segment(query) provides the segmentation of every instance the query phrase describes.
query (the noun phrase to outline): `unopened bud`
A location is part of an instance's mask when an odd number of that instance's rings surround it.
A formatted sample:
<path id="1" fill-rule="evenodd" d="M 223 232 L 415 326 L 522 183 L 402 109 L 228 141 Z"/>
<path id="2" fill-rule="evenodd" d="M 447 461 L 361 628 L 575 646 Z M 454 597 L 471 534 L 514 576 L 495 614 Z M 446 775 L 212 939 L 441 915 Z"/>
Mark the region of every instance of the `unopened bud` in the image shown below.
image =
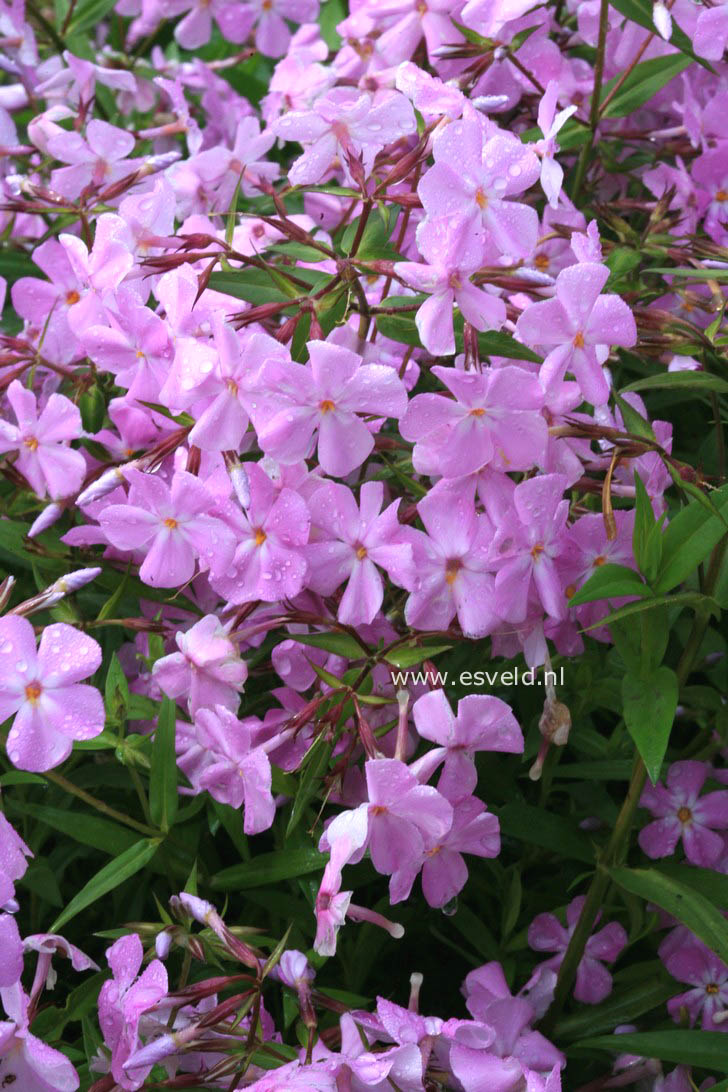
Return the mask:
<path id="1" fill-rule="evenodd" d="M 9 574 L 0 584 L 0 611 L 4 610 L 10 599 L 15 582 L 15 577 Z"/>
<path id="2" fill-rule="evenodd" d="M 672 20 L 670 12 L 662 1 L 658 0 L 653 5 L 653 22 L 659 34 L 665 41 L 669 41 L 672 33 Z"/>
<path id="3" fill-rule="evenodd" d="M 53 502 L 45 507 L 41 513 L 36 518 L 27 534 L 27 538 L 33 538 L 40 534 L 54 524 L 62 516 L 64 509 L 64 505 L 57 502 Z"/>
<path id="4" fill-rule="evenodd" d="M 77 505 L 82 507 L 102 498 L 107 495 L 125 482 L 124 470 L 138 466 L 138 460 L 134 460 L 120 466 L 115 466 L 106 471 L 95 481 L 89 484 L 77 497 Z"/>

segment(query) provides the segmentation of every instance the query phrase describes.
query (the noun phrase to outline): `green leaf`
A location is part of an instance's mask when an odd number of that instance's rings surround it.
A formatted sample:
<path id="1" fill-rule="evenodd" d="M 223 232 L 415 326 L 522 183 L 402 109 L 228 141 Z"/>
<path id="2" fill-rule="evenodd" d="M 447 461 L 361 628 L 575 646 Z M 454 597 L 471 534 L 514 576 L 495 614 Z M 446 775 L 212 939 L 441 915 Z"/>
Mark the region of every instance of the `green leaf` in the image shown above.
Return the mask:
<path id="1" fill-rule="evenodd" d="M 100 21 L 106 17 L 115 5 L 115 0 L 82 0 L 77 7 L 68 28 L 68 35 L 84 34 L 98 25 Z"/>
<path id="2" fill-rule="evenodd" d="M 618 11 L 629 19 L 653 33 L 655 29 L 652 14 L 653 5 L 651 0 L 611 0 L 612 6 Z M 687 35 L 679 26 L 673 16 L 670 44 L 708 69 L 713 72 L 712 67 L 694 53 L 690 39 Z"/>
<path id="3" fill-rule="evenodd" d="M 720 284 L 728 280 L 728 269 L 722 267 L 713 269 L 686 267 L 654 267 L 644 270 L 644 272 L 665 275 L 669 275 L 681 278 L 692 279 L 698 281 L 705 281 L 714 280 Z"/>
<path id="4" fill-rule="evenodd" d="M 132 877 L 147 865 L 157 852 L 160 843 L 158 839 L 142 839 L 104 867 L 73 897 L 64 910 L 52 924 L 49 931 L 55 933 L 80 912 Z"/>
<path id="5" fill-rule="evenodd" d="M 697 1066 L 722 1073 L 728 1071 L 728 1037 L 722 1033 L 679 1029 L 675 1028 L 666 1031 L 627 1033 L 616 1035 L 612 1034 L 585 1039 L 578 1043 L 578 1050 L 604 1050 L 611 1053 L 628 1053 L 678 1064 Z"/>
<path id="6" fill-rule="evenodd" d="M 641 437 L 645 439 L 655 440 L 655 434 L 648 420 L 641 415 L 628 401 L 624 399 L 615 391 L 614 398 L 616 404 L 620 410 L 626 431 L 633 435 Z"/>
<path id="7" fill-rule="evenodd" d="M 137 836 L 132 832 L 107 819 L 81 812 L 24 802 L 14 798 L 8 802 L 12 811 L 37 819 L 55 831 L 68 836 L 81 844 L 94 848 L 115 856 L 130 848 L 137 840 Z"/>
<path id="8" fill-rule="evenodd" d="M 165 696 L 161 704 L 154 735 L 151 760 L 149 798 L 151 821 L 166 833 L 174 823 L 179 803 L 175 746 L 177 709 L 175 702 Z"/>
<path id="9" fill-rule="evenodd" d="M 642 61 L 632 70 L 604 112 L 604 117 L 624 117 L 634 112 L 655 96 L 664 86 L 693 63 L 690 57 L 678 54 L 671 54 Z M 620 73 L 602 87 L 602 101 L 621 77 Z"/>
<path id="10" fill-rule="evenodd" d="M 107 718 L 115 724 L 119 724 L 125 719 L 129 696 L 128 683 L 116 653 L 112 653 L 105 681 L 105 705 Z"/>
<path id="11" fill-rule="evenodd" d="M 684 885 L 695 889 L 720 909 L 728 905 L 728 875 L 710 869 L 673 863 L 668 861 L 655 866 L 658 871 Z"/>
<path id="12" fill-rule="evenodd" d="M 415 322 L 415 310 L 410 310 L 415 305 L 419 306 L 428 298 L 422 295 L 408 297 L 392 296 L 383 300 L 381 306 L 402 309 L 402 314 L 385 315 L 381 314 L 376 315 L 377 326 L 381 334 L 395 341 L 421 348 L 421 343 Z M 483 357 L 496 356 L 519 360 L 541 363 L 543 358 L 508 334 L 502 331 L 488 331 L 478 334 L 479 351 Z M 456 320 L 455 340 L 457 353 L 463 352 L 462 317 Z"/>
<path id="13" fill-rule="evenodd" d="M 651 596 L 651 590 L 643 581 L 639 574 L 629 567 L 611 563 L 606 563 L 595 569 L 593 573 L 569 601 L 569 606 L 573 607 L 594 601 L 631 596 Z"/>
<path id="14" fill-rule="evenodd" d="M 677 677 L 673 671 L 665 666 L 659 666 L 648 675 L 628 673 L 623 678 L 622 687 L 624 719 L 630 734 L 644 762 L 653 784 L 657 781 L 668 744 L 677 706 L 679 689 Z"/>
<path id="15" fill-rule="evenodd" d="M 249 862 L 243 862 L 225 869 L 213 876 L 211 883 L 212 889 L 226 891 L 238 891 L 250 887 L 258 887 L 305 875 L 322 870 L 328 857 L 311 848 L 284 850 L 258 856 Z"/>
<path id="16" fill-rule="evenodd" d="M 297 634 L 292 633 L 287 635 L 289 639 L 308 646 L 318 648 L 351 660 L 358 660 L 365 658 L 366 654 L 360 644 L 349 634 L 340 632 L 327 632 L 323 633 Z"/>
<path id="17" fill-rule="evenodd" d="M 720 606 L 714 599 L 696 592 L 685 592 L 671 595 L 657 596 L 627 605 L 612 612 L 593 624 L 585 628 L 584 632 L 628 618 L 643 612 L 658 610 L 664 606 L 675 608 L 691 607 L 697 610 L 704 610 L 720 615 Z"/>
<path id="18" fill-rule="evenodd" d="M 656 869 L 630 869 L 621 867 L 609 870 L 611 877 L 621 888 L 650 902 L 654 903 L 684 925 L 700 939 L 724 962 L 728 964 L 728 922 L 717 907 L 696 889 Z"/>
<path id="19" fill-rule="evenodd" d="M 672 390 L 679 392 L 686 390 L 693 390 L 707 393 L 711 392 L 728 393 L 728 381 L 720 377 L 704 371 L 681 371 L 679 372 L 664 372 L 637 380 L 622 388 L 621 393 L 634 392 L 658 389 Z"/>
<path id="20" fill-rule="evenodd" d="M 290 302 L 291 294 L 284 291 L 276 284 L 266 270 L 247 268 L 232 272 L 213 272 L 210 277 L 209 288 L 249 302 L 255 306 L 276 302 L 281 303 Z M 294 290 L 294 295 L 298 294 L 298 290 Z"/>
<path id="21" fill-rule="evenodd" d="M 557 1023 L 554 1034 L 557 1041 L 579 1039 L 602 1032 L 608 1033 L 621 1024 L 629 1023 L 646 1013 L 664 1005 L 675 993 L 675 981 L 668 976 L 660 973 L 656 967 L 651 967 L 651 973 L 647 974 L 634 986 L 625 990 L 619 990 L 615 983 L 614 993 L 607 1001 L 595 1006 L 581 1006 L 580 1010 L 566 1017 Z"/>
<path id="22" fill-rule="evenodd" d="M 682 509 L 669 523 L 663 537 L 662 561 L 654 586 L 656 594 L 668 592 L 688 578 L 707 557 L 726 532 L 725 520 L 712 514 L 697 501 L 693 501 Z M 728 514 L 728 485 L 712 493 L 711 500 L 724 518 Z"/>
<path id="23" fill-rule="evenodd" d="M 551 850 L 561 858 L 568 857 L 593 865 L 594 861 L 594 854 L 589 838 L 570 821 L 563 817 L 534 806 L 513 802 L 500 809 L 498 816 L 502 834 Z"/>
<path id="24" fill-rule="evenodd" d="M 509 335 L 501 331 L 488 331 L 483 333 L 478 333 L 477 337 L 479 349 L 481 356 L 498 356 L 513 359 L 541 363 L 543 358 Z M 458 351 L 463 351 L 459 346 Z"/>
<path id="25" fill-rule="evenodd" d="M 383 658 L 389 663 L 399 668 L 407 668 L 420 663 L 452 648 L 451 644 L 423 644 L 412 642 L 414 643 L 401 645 L 383 654 Z"/>
<path id="26" fill-rule="evenodd" d="M 131 566 L 130 562 L 125 573 L 112 594 L 102 606 L 97 616 L 97 620 L 101 621 L 113 617 L 123 597 L 127 587 Z"/>

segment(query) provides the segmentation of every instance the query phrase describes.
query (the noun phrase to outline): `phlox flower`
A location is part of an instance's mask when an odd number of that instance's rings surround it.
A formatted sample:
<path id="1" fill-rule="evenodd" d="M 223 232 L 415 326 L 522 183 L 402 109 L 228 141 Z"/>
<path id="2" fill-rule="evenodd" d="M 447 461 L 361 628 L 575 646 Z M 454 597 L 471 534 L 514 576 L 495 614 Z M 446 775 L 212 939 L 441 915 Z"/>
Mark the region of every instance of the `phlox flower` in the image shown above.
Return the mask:
<path id="1" fill-rule="evenodd" d="M 315 340 L 308 343 L 310 358 L 308 366 L 271 359 L 263 362 L 247 403 L 262 450 L 284 464 L 296 463 L 310 454 L 316 435 L 320 466 L 329 475 L 343 477 L 361 465 L 374 447 L 374 436 L 358 414 L 400 418 L 407 407 L 407 392 L 395 370 L 384 364 L 363 364 L 359 355 L 335 344 Z"/>
<path id="2" fill-rule="evenodd" d="M 412 568 L 412 547 L 401 539 L 401 528 L 397 519 L 398 499 L 381 512 L 384 491 L 382 482 L 366 482 L 361 485 L 359 506 L 350 490 L 342 484 L 327 482 L 317 489 L 309 502 L 312 521 L 317 531 L 316 539 L 305 548 L 310 571 L 307 583 L 312 590 L 324 595 L 330 595 L 346 580 L 346 586 L 337 611 L 339 621 L 351 625 L 370 624 L 383 604 L 384 586 L 378 567 L 383 568 L 398 584 L 408 579 Z"/>
<path id="3" fill-rule="evenodd" d="M 653 859 L 672 855 L 681 838 L 687 859 L 693 864 L 707 868 L 714 867 L 724 853 L 724 842 L 718 831 L 728 830 L 728 790 L 720 790 L 700 796 L 701 789 L 710 772 L 709 764 L 695 760 L 673 762 L 667 773 L 666 784 L 646 785 L 639 802 L 657 818 L 640 831 L 638 838 L 640 846 L 647 855 Z"/>
<path id="4" fill-rule="evenodd" d="M 221 705 L 235 713 L 240 700 L 239 696 L 248 674 L 247 666 L 229 637 L 226 629 L 215 615 L 207 615 L 187 630 L 178 632 L 175 639 L 179 651 L 172 653 L 157 660 L 153 667 L 153 678 L 163 691 L 174 700 L 187 699 L 188 709 L 193 717 L 199 708 Z"/>
<path id="5" fill-rule="evenodd" d="M 436 366 L 431 369 L 455 398 L 429 393 L 418 394 L 411 400 L 399 426 L 402 437 L 414 443 L 413 466 L 420 473 L 451 478 L 475 472 L 495 462 L 504 470 L 522 470 L 544 463 L 548 438 L 547 423 L 541 413 L 544 397 L 538 378 L 518 367 L 487 368 L 480 372 L 466 372 L 455 368 Z"/>
<path id="6" fill-rule="evenodd" d="M 689 1023 L 691 1027 L 699 1021 L 704 1030 L 720 1031 L 726 1029 L 725 1023 L 714 1018 L 728 1011 L 728 966 L 696 938 L 692 937 L 690 943 L 682 944 L 663 959 L 666 968 L 672 977 L 692 988 L 668 1001 L 668 1009 L 677 1023 L 681 1022 L 683 1010 L 687 1012 Z"/>
<path id="7" fill-rule="evenodd" d="M 207 760 L 198 780 L 201 789 L 209 791 L 213 798 L 236 809 L 244 808 L 244 830 L 246 834 L 255 834 L 270 828 L 275 814 L 275 805 L 271 792 L 271 766 L 266 750 L 254 742 L 254 718 L 239 720 L 227 709 L 219 705 L 214 708 L 198 709 L 195 718 L 195 730 L 199 744 L 205 749 Z"/>
<path id="8" fill-rule="evenodd" d="M 24 875 L 28 867 L 26 858 L 33 856 L 32 852 L 20 837 L 4 815 L 0 812 L 0 909 L 11 911 L 17 908 L 14 897 L 15 893 L 15 882 Z"/>
<path id="9" fill-rule="evenodd" d="M 51 180 L 53 188 L 73 202 L 89 184 L 98 187 L 105 186 L 131 173 L 141 165 L 141 161 L 135 162 L 128 158 L 135 145 L 135 139 L 132 133 L 101 120 L 93 119 L 88 122 L 85 137 L 75 131 L 60 130 L 49 138 L 47 148 L 49 155 L 53 158 L 69 165 L 52 171 Z"/>
<path id="10" fill-rule="evenodd" d="M 0 418 L 0 454 L 17 453 L 14 464 L 38 496 L 59 499 L 75 493 L 79 490 L 86 472 L 86 463 L 82 453 L 71 448 L 68 443 L 82 435 L 82 424 L 79 410 L 69 399 L 58 393 L 51 394 L 42 410 L 38 412 L 36 394 L 24 387 L 17 378 L 9 385 L 7 397 L 16 419 L 16 426 Z"/>
<path id="11" fill-rule="evenodd" d="M 539 104 L 537 120 L 544 138 L 535 144 L 535 150 L 541 158 L 541 168 L 540 183 L 551 208 L 557 208 L 563 180 L 563 169 L 555 158 L 559 149 L 555 138 L 568 119 L 576 112 L 578 106 L 572 105 L 556 113 L 556 108 L 559 91 L 558 81 L 551 80 Z"/>
<path id="12" fill-rule="evenodd" d="M 13 986 L 2 989 L 2 1004 L 9 1019 L 0 1022 L 0 1087 L 14 1087 L 25 1092 L 75 1092 L 80 1082 L 75 1068 L 65 1055 L 51 1047 L 30 1032 L 29 1000 L 18 980 Z"/>
<path id="13" fill-rule="evenodd" d="M 175 587 L 186 583 L 195 575 L 195 559 L 199 558 L 213 573 L 225 570 L 231 561 L 234 548 L 234 537 L 226 524 L 209 513 L 214 503 L 213 497 L 200 480 L 186 471 L 175 471 L 169 486 L 157 475 L 146 474 L 130 468 L 125 475 L 131 486 L 126 504 L 112 504 L 104 508 L 99 517 L 102 530 L 109 543 L 118 549 L 126 551 L 142 550 L 145 554 L 139 573 L 141 580 L 155 587 Z"/>
<path id="14" fill-rule="evenodd" d="M 563 269 L 556 279 L 556 298 L 530 304 L 517 320 L 516 332 L 523 342 L 533 348 L 546 348 L 548 352 L 540 371 L 541 381 L 547 390 L 560 382 L 566 372 L 573 372 L 584 399 L 595 406 L 600 406 L 608 400 L 609 386 L 602 368 L 608 357 L 611 345 L 632 347 L 637 341 L 636 325 L 628 305 L 615 294 L 601 294 L 609 276 L 608 267 L 594 262 L 583 262 Z"/>
<path id="15" fill-rule="evenodd" d="M 0 723 L 14 714 L 15 718 L 8 734 L 7 748 L 10 761 L 20 769 L 39 771 L 51 769 L 65 760 L 71 752 L 73 741 L 92 739 L 103 730 L 105 718 L 103 699 L 96 689 L 80 682 L 96 671 L 101 662 L 101 648 L 95 640 L 64 623 L 54 623 L 44 629 L 38 650 L 32 625 L 27 619 L 11 615 L 0 618 Z"/>
<path id="16" fill-rule="evenodd" d="M 615 961 L 627 943 L 627 934 L 619 923 L 611 922 L 591 936 L 586 945 L 585 952 L 577 970 L 574 994 L 576 1000 L 589 1004 L 597 1004 L 608 997 L 612 989 L 612 978 L 603 963 Z M 563 926 L 554 914 L 543 913 L 536 916 L 528 928 L 528 944 L 536 951 L 549 951 L 558 953 L 539 966 L 558 971 L 579 918 L 585 899 L 581 896 L 572 900 L 566 911 L 567 926 Z"/>

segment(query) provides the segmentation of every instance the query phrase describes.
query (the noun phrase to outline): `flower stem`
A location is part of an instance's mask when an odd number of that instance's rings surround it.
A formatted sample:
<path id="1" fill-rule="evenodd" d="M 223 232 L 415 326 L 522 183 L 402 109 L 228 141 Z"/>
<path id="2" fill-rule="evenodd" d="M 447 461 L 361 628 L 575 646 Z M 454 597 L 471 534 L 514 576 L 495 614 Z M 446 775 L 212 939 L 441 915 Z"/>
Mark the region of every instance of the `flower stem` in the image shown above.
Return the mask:
<path id="1" fill-rule="evenodd" d="M 605 59 L 606 41 L 608 29 L 608 14 L 609 4 L 608 0 L 601 0 L 600 9 L 597 51 L 594 68 L 594 81 L 590 109 L 589 127 L 590 131 L 588 138 L 582 148 L 577 164 L 571 197 L 575 203 L 582 186 L 592 151 L 599 119 L 599 112 Z"/>
<path id="2" fill-rule="evenodd" d="M 131 817 L 114 809 L 68 780 L 62 775 L 52 770 L 44 771 L 43 776 L 63 790 L 79 798 L 101 813 L 149 837 L 160 837 L 160 831 L 155 828 L 140 823 Z"/>

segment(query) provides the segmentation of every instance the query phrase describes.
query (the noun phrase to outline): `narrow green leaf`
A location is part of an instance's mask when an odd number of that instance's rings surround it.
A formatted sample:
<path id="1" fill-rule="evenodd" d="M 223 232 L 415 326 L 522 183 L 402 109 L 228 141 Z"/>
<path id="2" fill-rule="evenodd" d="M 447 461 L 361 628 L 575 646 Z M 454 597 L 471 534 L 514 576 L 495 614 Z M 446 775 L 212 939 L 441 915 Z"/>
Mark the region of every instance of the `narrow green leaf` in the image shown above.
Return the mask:
<path id="1" fill-rule="evenodd" d="M 320 789 L 323 776 L 328 769 L 329 762 L 333 751 L 333 743 L 325 739 L 324 735 L 319 734 L 309 748 L 301 763 L 303 770 L 298 791 L 294 800 L 286 832 L 287 839 L 298 825 L 309 803 Z"/>
<path id="2" fill-rule="evenodd" d="M 166 833 L 174 823 L 179 803 L 175 746 L 177 705 L 168 697 L 163 698 L 157 720 L 152 749 L 150 777 L 149 800 L 152 822 Z"/>
<path id="3" fill-rule="evenodd" d="M 626 399 L 623 399 L 615 390 L 614 399 L 616 404 L 620 410 L 626 431 L 633 435 L 641 437 L 645 439 L 655 440 L 655 434 L 648 420 L 641 415 Z"/>
<path id="4" fill-rule="evenodd" d="M 668 83 L 693 63 L 690 57 L 674 53 L 666 56 L 656 57 L 640 63 L 632 70 L 603 113 L 607 117 L 624 117 L 634 112 L 655 96 Z M 605 98 L 622 74 L 620 73 L 603 86 L 601 99 Z"/>
<path id="5" fill-rule="evenodd" d="M 498 812 L 499 823 L 503 835 L 516 838 L 552 851 L 561 858 L 568 857 L 590 864 L 594 864 L 594 853 L 588 837 L 571 822 L 565 818 L 537 807 L 514 802 L 508 804 Z"/>
<path id="6" fill-rule="evenodd" d="M 399 668 L 409 668 L 452 648 L 451 644 L 424 644 L 413 643 L 406 645 L 401 645 L 387 652 L 383 657 L 387 662 Z"/>
<path id="7" fill-rule="evenodd" d="M 671 608 L 680 607 L 691 607 L 697 610 L 705 610 L 720 615 L 720 606 L 714 599 L 696 592 L 685 592 L 676 594 L 657 596 L 624 606 L 585 628 L 584 632 L 625 619 L 637 614 L 648 611 L 657 610 L 666 605 Z"/>
<path id="8" fill-rule="evenodd" d="M 663 537 L 662 561 L 654 586 L 655 593 L 659 594 L 667 592 L 687 579 L 707 557 L 726 532 L 724 520 L 712 514 L 695 500 L 683 508 L 669 523 Z M 712 493 L 711 500 L 723 517 L 728 516 L 728 485 Z"/>
<path id="9" fill-rule="evenodd" d="M 673 671 L 665 666 L 659 666 L 648 675 L 628 673 L 623 678 L 622 687 L 624 719 L 630 734 L 644 762 L 653 784 L 657 781 L 668 744 L 677 706 L 679 689 L 677 677 Z"/>
<path id="10" fill-rule="evenodd" d="M 105 706 L 107 718 L 114 724 L 118 724 L 124 720 L 129 699 L 129 690 L 126 678 L 116 653 L 112 653 L 105 681 Z"/>
<path id="11" fill-rule="evenodd" d="M 580 1010 L 558 1021 L 555 1031 L 555 1037 L 558 1041 L 584 1038 L 589 1035 L 612 1032 L 615 1027 L 628 1023 L 658 1007 L 662 1007 L 675 993 L 675 981 L 652 965 L 649 972 L 635 986 L 621 991 L 615 984 L 615 992 L 607 1001 L 595 1006 L 589 1005 L 580 1006 Z"/>
<path id="12" fill-rule="evenodd" d="M 129 879 L 147 865 L 158 850 L 160 842 L 158 839 L 141 839 L 117 858 L 106 865 L 73 897 L 64 910 L 52 924 L 49 931 L 55 933 L 80 912 Z"/>
<path id="13" fill-rule="evenodd" d="M 305 875 L 322 870 L 328 858 L 311 847 L 300 849 L 292 849 L 261 855 L 248 862 L 239 863 L 216 874 L 211 881 L 212 888 L 218 890 L 238 891 L 250 887 L 258 887 Z"/>
<path id="14" fill-rule="evenodd" d="M 611 563 L 607 563 L 596 568 L 588 579 L 569 601 L 569 606 L 573 607 L 594 601 L 632 596 L 646 597 L 651 595 L 651 591 L 636 571 L 626 566 Z"/>
<path id="15" fill-rule="evenodd" d="M 673 1028 L 666 1031 L 627 1033 L 617 1035 L 611 1034 L 582 1040 L 571 1049 L 586 1050 L 604 1050 L 611 1053 L 628 1053 L 678 1064 L 699 1066 L 723 1074 L 728 1070 L 728 1036 L 721 1033 Z"/>
<path id="16" fill-rule="evenodd" d="M 612 6 L 618 11 L 629 19 L 653 33 L 655 28 L 652 16 L 653 0 L 611 0 Z M 673 18 L 670 44 L 708 69 L 713 72 L 712 67 L 705 61 L 694 53 L 690 39 Z"/>
<path id="17" fill-rule="evenodd" d="M 610 870 L 611 877 L 621 888 L 650 902 L 654 903 L 684 925 L 700 939 L 724 962 L 728 964 L 728 922 L 717 907 L 699 891 L 656 869 L 631 869 L 619 867 Z"/>
<path id="18" fill-rule="evenodd" d="M 68 836 L 80 843 L 115 856 L 130 848 L 139 838 L 133 832 L 107 819 L 77 811 L 67 810 L 39 804 L 27 803 L 14 798 L 8 802 L 11 811 L 37 819 L 55 831 Z"/>
<path id="19" fill-rule="evenodd" d="M 346 633 L 336 632 L 298 634 L 292 633 L 287 635 L 289 639 L 308 646 L 318 648 L 351 660 L 356 660 L 364 658 L 366 654 L 361 646 L 353 637 Z"/>
<path id="20" fill-rule="evenodd" d="M 707 393 L 711 392 L 728 393 L 728 381 L 720 377 L 704 371 L 682 371 L 678 372 L 664 372 L 637 380 L 622 388 L 621 393 L 660 389 L 673 390 L 679 393 L 685 390 L 693 390 L 699 393 L 703 392 Z"/>

